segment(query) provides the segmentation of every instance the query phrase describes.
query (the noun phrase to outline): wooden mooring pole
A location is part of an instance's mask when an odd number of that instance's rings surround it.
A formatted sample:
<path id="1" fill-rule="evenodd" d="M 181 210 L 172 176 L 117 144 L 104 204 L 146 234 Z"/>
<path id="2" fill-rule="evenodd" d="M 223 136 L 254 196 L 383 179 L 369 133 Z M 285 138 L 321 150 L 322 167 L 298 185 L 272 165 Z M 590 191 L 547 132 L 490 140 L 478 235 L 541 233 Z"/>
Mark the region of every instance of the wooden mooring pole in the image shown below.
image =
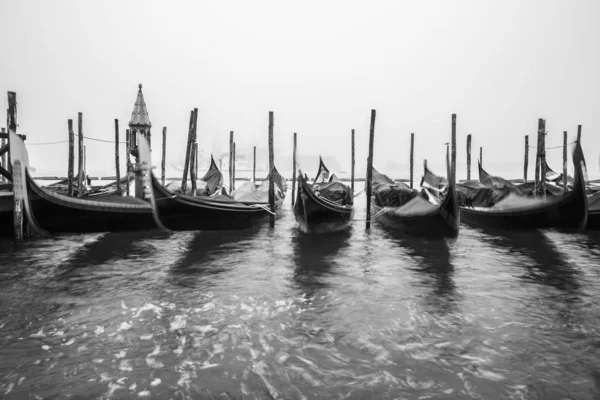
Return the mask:
<path id="1" fill-rule="evenodd" d="M 351 191 L 354 196 L 355 169 L 355 129 L 352 129 L 351 132 Z"/>
<path id="2" fill-rule="evenodd" d="M 165 173 L 166 153 L 166 139 L 167 127 L 163 127 L 162 136 L 162 150 L 161 171 L 161 180 L 163 187 L 165 184 L 166 180 Z"/>
<path id="3" fill-rule="evenodd" d="M 296 184 L 296 177 L 297 153 L 297 134 L 298 133 L 294 132 L 293 137 L 293 164 L 292 185 L 292 189 L 291 202 L 292 206 L 293 206 L 295 202 Z"/>
<path id="4" fill-rule="evenodd" d="M 235 189 L 235 185 L 236 169 L 236 144 L 234 140 L 233 145 L 233 147 L 232 154 L 233 152 L 232 168 L 233 173 L 232 178 L 232 191 L 236 190 Z"/>
<path id="5" fill-rule="evenodd" d="M 271 213 L 270 216 L 270 227 L 273 228 L 275 224 L 275 206 L 274 183 L 274 178 L 273 174 L 274 170 L 274 139 L 273 135 L 274 125 L 274 113 L 271 111 L 269 111 L 269 128 L 268 135 L 269 157 L 269 205 Z"/>
<path id="6" fill-rule="evenodd" d="M 13 226 L 14 238 L 17 243 L 22 243 L 23 239 L 23 227 L 24 223 L 23 219 L 24 215 L 23 210 L 24 206 L 23 202 L 24 200 L 23 195 L 24 187 L 20 187 L 14 178 L 15 171 L 13 171 Z M 17 123 L 16 119 L 17 111 L 16 93 L 8 91 L 8 104 L 9 106 L 7 116 L 7 126 L 9 135 L 9 139 L 11 133 L 16 135 Z M 11 157 L 8 162 L 12 162 Z M 26 160 L 20 160 L 20 162 L 24 162 Z"/>
<path id="7" fill-rule="evenodd" d="M 83 135 L 82 118 L 82 114 L 80 111 L 78 114 L 78 197 L 81 197 L 83 195 L 84 187 L 84 154 Z"/>
<path id="8" fill-rule="evenodd" d="M 68 133 L 69 143 L 68 166 L 68 196 L 73 197 L 74 173 L 74 137 L 73 120 L 69 118 L 68 123 Z"/>
<path id="9" fill-rule="evenodd" d="M 9 171 L 9 167 L 7 165 L 7 158 L 8 150 L 6 150 L 0 157 L 0 161 L 2 168 L 3 168 L 7 171 Z M 0 148 L 3 148 L 6 144 L 7 146 L 8 140 L 3 138 L 2 138 L 0 141 Z M 5 134 L 6 134 L 6 132 L 5 128 L 0 128 L 0 133 Z M 3 181 L 7 181 L 7 180 L 3 175 L 2 179 Z"/>
<path id="10" fill-rule="evenodd" d="M 581 144 L 581 137 L 582 129 L 582 125 L 578 125 L 577 136 L 577 143 Z"/>
<path id="11" fill-rule="evenodd" d="M 233 188 L 233 147 L 234 131 L 230 131 L 229 152 L 229 190 L 230 194 L 234 189 Z"/>
<path id="12" fill-rule="evenodd" d="M 563 134 L 563 189 L 565 194 L 566 194 L 567 188 L 567 131 L 564 131 Z"/>
<path id="13" fill-rule="evenodd" d="M 120 176 L 120 171 L 119 148 L 119 123 L 118 119 L 115 119 L 115 158 L 116 180 L 116 186 L 117 192 L 120 196 L 122 193 L 121 183 Z"/>
<path id="14" fill-rule="evenodd" d="M 194 122 L 197 115 L 197 108 L 194 108 L 191 112 L 189 125 L 188 138 L 186 149 L 182 182 L 181 187 L 182 193 L 186 194 L 187 188 L 187 183 L 188 173 L 190 165 L 190 157 L 192 149 L 192 144 L 194 140 L 194 134 L 193 136 L 194 128 Z"/>
<path id="15" fill-rule="evenodd" d="M 130 194 L 130 175 L 131 171 L 130 150 L 130 130 L 126 128 L 126 174 L 127 178 L 126 189 L 126 195 L 129 196 Z"/>
<path id="16" fill-rule="evenodd" d="M 480 153 L 479 160 L 482 167 L 483 165 L 482 151 L 482 147 L 480 147 Z"/>
<path id="17" fill-rule="evenodd" d="M 191 166 L 190 167 L 191 189 L 191 194 L 192 196 L 196 196 L 197 183 L 196 178 L 197 180 L 197 173 L 196 175 L 197 167 L 197 143 L 193 143 L 192 146 L 191 160 L 190 162 Z"/>
<path id="18" fill-rule="evenodd" d="M 376 114 L 376 110 L 371 110 L 370 130 L 369 141 L 369 151 L 367 163 L 367 173 L 366 192 L 367 204 L 366 225 L 366 229 L 370 229 L 371 217 L 371 209 L 372 179 L 373 155 L 374 138 L 375 124 Z"/>
<path id="19" fill-rule="evenodd" d="M 467 181 L 471 181 L 471 147 L 472 135 L 468 133 L 467 138 Z"/>
<path id="20" fill-rule="evenodd" d="M 255 184 L 256 182 L 256 146 L 254 146 L 253 149 L 253 172 L 252 179 Z"/>
<path id="21" fill-rule="evenodd" d="M 410 153 L 410 188 L 413 188 L 414 167 L 414 133 L 411 133 Z"/>
<path id="22" fill-rule="evenodd" d="M 528 162 L 529 144 L 529 139 L 528 135 L 525 135 L 525 143 L 524 162 L 524 183 L 527 183 Z"/>
<path id="23" fill-rule="evenodd" d="M 457 116 L 456 114 L 452 114 L 451 121 L 452 126 L 451 131 L 452 138 L 451 143 L 451 169 L 452 179 L 456 180 L 456 120 Z M 450 179 L 450 177 L 447 178 Z"/>
<path id="24" fill-rule="evenodd" d="M 545 126 L 545 122 L 541 117 L 538 121 L 537 144 L 536 158 L 535 179 L 535 192 L 536 196 L 545 193 L 545 188 L 543 183 L 545 180 L 545 172 L 543 166 L 543 161 L 545 161 L 545 157 L 542 156 L 543 150 L 544 136 Z"/>

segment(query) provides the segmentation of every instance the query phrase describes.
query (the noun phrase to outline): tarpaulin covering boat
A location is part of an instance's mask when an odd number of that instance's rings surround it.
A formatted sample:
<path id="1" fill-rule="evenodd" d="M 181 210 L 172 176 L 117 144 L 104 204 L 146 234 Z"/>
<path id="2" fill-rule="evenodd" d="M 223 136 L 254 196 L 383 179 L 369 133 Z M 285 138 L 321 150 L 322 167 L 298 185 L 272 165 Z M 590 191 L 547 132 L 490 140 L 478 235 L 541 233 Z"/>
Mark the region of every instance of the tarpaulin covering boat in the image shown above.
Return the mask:
<path id="1" fill-rule="evenodd" d="M 96 199 L 80 198 L 74 198 L 55 193 L 37 185 L 28 170 L 29 161 L 26 148 L 22 139 L 11 133 L 10 143 L 15 193 L 23 200 L 25 215 L 32 227 L 39 232 L 81 233 L 92 232 L 147 230 L 158 228 L 151 205 L 143 200 L 129 197 L 115 196 L 104 196 Z"/>
<path id="2" fill-rule="evenodd" d="M 519 196 L 528 197 L 533 197 L 535 194 L 535 182 L 532 181 L 524 183 L 516 184 L 501 177 L 491 175 L 484 170 L 479 163 L 479 177 L 480 181 L 484 186 L 495 190 L 499 190 L 505 192 L 509 192 Z M 564 192 L 562 188 L 551 182 L 547 182 L 545 186 L 546 188 L 546 196 L 562 196 Z"/>
<path id="3" fill-rule="evenodd" d="M 247 203 L 251 202 L 268 203 L 268 197 L 270 174 L 257 186 L 254 182 L 249 181 L 244 183 L 230 194 L 234 200 Z M 274 181 L 275 199 L 283 199 L 287 191 L 287 183 L 283 177 L 279 173 L 275 167 L 274 170 Z"/>
<path id="4" fill-rule="evenodd" d="M 222 172 L 218 168 L 212 155 L 211 156 L 211 163 L 209 169 L 202 178 L 197 181 L 197 188 L 195 196 L 210 196 L 222 192 L 223 183 L 224 181 Z M 172 192 L 178 194 L 183 194 L 181 187 L 181 182 L 169 182 L 166 186 L 167 189 Z M 189 185 L 186 190 L 186 195 L 192 195 L 191 188 Z"/>
<path id="5" fill-rule="evenodd" d="M 268 217 L 270 213 L 268 201 L 238 201 L 227 195 L 216 193 L 210 196 L 192 196 L 175 193 L 161 185 L 150 170 L 151 188 L 158 216 L 162 225 L 167 229 L 176 231 L 199 230 L 236 230 L 247 229 Z M 151 166 L 150 151 L 148 143 L 144 138 L 140 138 L 139 147 L 141 160 Z M 276 197 L 276 209 L 280 208 L 286 194 L 280 190 L 280 197 Z M 284 187 L 283 178 L 278 174 L 280 181 L 275 181 L 275 186 Z"/>
<path id="6" fill-rule="evenodd" d="M 417 190 L 412 189 L 403 183 L 395 182 L 385 175 L 380 173 L 373 168 L 372 192 L 371 203 L 373 211 L 373 219 L 388 227 L 398 229 L 413 235 L 426 236 L 457 236 L 459 227 L 459 213 L 455 189 L 455 179 L 451 172 L 450 162 L 447 156 L 447 179 L 441 179 L 426 168 L 422 182 L 427 182 L 430 187 L 438 190 L 439 194 L 433 202 L 420 195 Z M 445 180 L 446 186 L 441 186 Z"/>
<path id="7" fill-rule="evenodd" d="M 493 206 L 488 208 L 461 207 L 461 217 L 463 221 L 477 225 L 511 228 L 530 229 L 550 227 L 561 228 L 581 228 L 585 226 L 588 214 L 588 203 L 585 191 L 585 180 L 583 170 L 585 163 L 581 146 L 577 143 L 573 155 L 573 161 L 575 168 L 575 177 L 573 189 L 563 196 L 549 196 L 534 199 L 512 194 Z"/>
<path id="8" fill-rule="evenodd" d="M 298 190 L 293 210 L 296 219 L 302 231 L 312 233 L 338 231 L 346 228 L 350 225 L 353 214 L 353 194 L 350 187 L 340 182 L 332 176 L 320 157 L 320 163 L 318 172 L 314 182 L 310 184 L 306 176 L 300 172 L 298 178 Z"/>

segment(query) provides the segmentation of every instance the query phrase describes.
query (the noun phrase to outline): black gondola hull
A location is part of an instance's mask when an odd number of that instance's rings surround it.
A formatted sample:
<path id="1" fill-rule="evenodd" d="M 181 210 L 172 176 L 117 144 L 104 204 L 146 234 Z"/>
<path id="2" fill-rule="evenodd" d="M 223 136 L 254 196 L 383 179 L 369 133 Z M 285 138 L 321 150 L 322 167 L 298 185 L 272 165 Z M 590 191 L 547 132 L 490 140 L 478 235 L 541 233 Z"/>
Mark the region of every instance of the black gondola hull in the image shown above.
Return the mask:
<path id="1" fill-rule="evenodd" d="M 33 217 L 37 226 L 45 231 L 59 233 L 78 233 L 115 232 L 157 229 L 150 205 L 135 204 L 129 204 L 125 201 L 133 202 L 134 198 L 125 200 L 122 196 L 103 197 L 103 202 L 85 199 L 75 199 L 47 192 L 37 186 L 27 174 L 26 182 L 30 208 Z"/>
<path id="2" fill-rule="evenodd" d="M 337 232 L 348 228 L 352 222 L 353 214 L 353 206 L 341 206 L 329 203 L 314 194 L 309 184 L 301 176 L 298 181 L 298 190 L 296 199 L 293 210 L 296 219 L 302 231 L 308 233 L 316 233 Z"/>
<path id="3" fill-rule="evenodd" d="M 600 210 L 596 210 L 592 211 L 589 211 L 586 229 L 591 230 L 600 230 Z"/>
<path id="4" fill-rule="evenodd" d="M 2 193 L 0 196 L 0 236 L 7 236 L 12 235 L 13 231 L 13 216 L 14 198 L 12 194 L 8 194 Z"/>
<path id="5" fill-rule="evenodd" d="M 194 231 L 203 230 L 216 231 L 252 229 L 256 224 L 266 220 L 269 215 L 268 205 L 252 207 L 237 207 L 234 202 L 230 204 L 211 201 L 210 197 L 194 197 L 183 195 L 175 195 L 162 186 L 153 176 L 152 178 L 154 194 L 157 211 L 160 221 L 167 229 L 175 231 Z M 282 204 L 283 198 L 276 203 L 276 210 Z"/>

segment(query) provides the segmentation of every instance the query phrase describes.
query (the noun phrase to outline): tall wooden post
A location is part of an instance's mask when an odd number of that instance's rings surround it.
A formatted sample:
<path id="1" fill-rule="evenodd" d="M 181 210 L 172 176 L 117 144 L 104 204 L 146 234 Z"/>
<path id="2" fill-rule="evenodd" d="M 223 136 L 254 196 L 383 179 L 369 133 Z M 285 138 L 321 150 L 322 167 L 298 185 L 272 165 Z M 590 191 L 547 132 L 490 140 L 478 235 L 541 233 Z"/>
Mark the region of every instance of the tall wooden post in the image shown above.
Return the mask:
<path id="1" fill-rule="evenodd" d="M 273 174 L 274 168 L 274 140 L 273 136 L 274 124 L 274 114 L 271 110 L 269 113 L 269 134 L 268 138 L 269 154 L 269 205 L 271 213 L 270 216 L 270 227 L 273 228 L 275 224 L 275 206 L 274 183 L 274 178 Z"/>
<path id="2" fill-rule="evenodd" d="M 116 179 L 116 183 L 117 193 L 121 196 L 122 192 L 120 177 L 120 171 L 119 148 L 119 124 L 118 119 L 115 119 L 115 157 Z"/>
<path id="3" fill-rule="evenodd" d="M 452 179 L 456 179 L 456 114 L 452 114 L 451 120 L 452 128 L 451 135 L 452 133 L 451 150 L 451 169 Z"/>
<path id="4" fill-rule="evenodd" d="M 577 143 L 581 144 L 580 143 L 581 139 L 582 125 L 578 125 L 577 136 Z"/>
<path id="5" fill-rule="evenodd" d="M 7 164 L 7 157 L 8 151 L 7 151 L 1 155 L 0 158 L 1 165 L 6 171 L 10 171 L 10 170 Z M 8 142 L 8 140 L 3 138 L 0 141 L 1 147 L 5 146 Z M 6 131 L 5 128 L 0 128 L 0 132 L 5 135 Z M 3 176 L 1 180 L 6 180 Z"/>
<path id="6" fill-rule="evenodd" d="M 233 146 L 234 132 L 230 131 L 229 152 L 229 191 L 230 193 L 234 190 L 233 185 L 234 185 L 233 180 Z"/>
<path id="7" fill-rule="evenodd" d="M 126 194 L 128 197 L 130 194 L 130 175 L 131 171 L 130 150 L 130 130 L 126 128 L 126 169 L 127 173 Z"/>
<path id="8" fill-rule="evenodd" d="M 191 194 L 192 196 L 196 196 L 196 192 L 197 184 L 196 180 L 197 176 L 196 172 L 197 160 L 197 143 L 193 143 L 192 146 L 192 151 L 190 164 L 191 164 L 190 168 L 191 186 Z"/>
<path id="9" fill-rule="evenodd" d="M 293 206 L 295 202 L 296 180 L 296 172 L 297 158 L 296 160 L 297 154 L 297 134 L 298 133 L 294 132 L 293 137 L 293 164 L 292 185 L 292 195 L 291 202 L 292 206 Z"/>
<path id="10" fill-rule="evenodd" d="M 545 198 L 546 195 L 546 176 L 547 172 L 546 165 L 547 167 L 546 158 L 545 141 L 546 137 L 545 124 L 545 118 L 543 121 L 543 128 L 541 137 L 542 139 L 541 158 L 540 162 L 541 178 L 541 187 L 542 193 Z"/>
<path id="11" fill-rule="evenodd" d="M 254 146 L 253 151 L 253 178 L 252 178 L 254 183 L 256 183 L 256 146 Z"/>
<path id="12" fill-rule="evenodd" d="M 23 195 L 21 192 L 26 189 L 16 184 L 13 174 L 13 226 L 14 238 L 17 243 L 21 243 L 23 240 L 23 220 L 24 214 L 23 210 L 24 206 L 23 201 Z M 17 114 L 17 108 L 16 93 L 8 91 L 8 102 L 9 106 L 7 116 L 7 125 L 9 134 L 9 138 L 11 133 L 16 134 L 17 124 L 16 118 Z M 12 162 L 11 157 L 8 162 Z"/>
<path id="13" fill-rule="evenodd" d="M 480 147 L 480 155 L 479 157 L 480 163 L 483 167 L 482 149 L 482 147 Z"/>
<path id="14" fill-rule="evenodd" d="M 84 187 L 84 181 L 83 183 L 84 175 L 84 153 L 82 119 L 82 114 L 80 111 L 78 114 L 78 197 L 81 197 L 83 195 Z"/>
<path id="15" fill-rule="evenodd" d="M 186 154 L 185 158 L 183 175 L 181 187 L 182 193 L 186 194 L 187 188 L 187 184 L 188 172 L 190 164 L 190 157 L 192 149 L 192 144 L 194 140 L 194 127 L 195 119 L 197 116 L 197 108 L 194 108 L 191 112 L 189 127 L 188 138 L 186 150 Z"/>
<path id="16" fill-rule="evenodd" d="M 73 196 L 73 191 L 74 169 L 74 139 L 73 120 L 69 118 L 68 123 L 68 134 L 69 142 L 68 165 L 68 196 Z"/>
<path id="17" fill-rule="evenodd" d="M 194 142 L 195 154 L 195 171 L 196 179 L 198 176 L 199 158 L 199 153 L 197 141 Z M 197 133 L 195 131 L 195 137 Z"/>
<path id="18" fill-rule="evenodd" d="M 351 191 L 354 196 L 354 192 L 355 170 L 355 129 L 352 129 L 351 132 Z"/>
<path id="19" fill-rule="evenodd" d="M 535 186 L 536 190 L 536 195 L 545 194 L 545 150 L 544 146 L 545 124 L 545 120 L 540 118 L 538 121 L 538 136 L 536 158 L 536 182 Z"/>
<path id="20" fill-rule="evenodd" d="M 524 183 L 527 183 L 528 162 L 529 144 L 529 139 L 528 135 L 525 135 L 525 143 L 524 162 Z"/>
<path id="21" fill-rule="evenodd" d="M 413 184 L 414 164 L 414 133 L 411 133 L 410 153 L 410 187 L 413 188 Z"/>
<path id="22" fill-rule="evenodd" d="M 162 142 L 162 150 L 161 171 L 161 182 L 164 187 L 166 179 L 165 174 L 166 153 L 166 139 L 167 127 L 163 127 L 162 135 L 163 133 Z"/>
<path id="23" fill-rule="evenodd" d="M 564 131 L 563 134 L 563 189 L 566 194 L 567 188 L 567 131 Z"/>
<path id="24" fill-rule="evenodd" d="M 456 127 L 456 114 L 452 114 L 452 128 L 451 147 L 452 151 L 451 156 L 451 164 L 452 168 L 451 173 L 451 177 L 448 177 L 449 182 L 456 182 L 456 163 L 457 159 L 456 152 L 456 134 L 457 136 Z"/>
<path id="25" fill-rule="evenodd" d="M 87 181 L 87 176 L 88 178 L 87 171 L 87 158 L 86 147 L 84 144 L 83 148 L 84 152 L 84 169 L 83 167 L 84 174 L 83 172 L 84 178 L 84 186 L 86 185 Z"/>
<path id="26" fill-rule="evenodd" d="M 471 134 L 468 134 L 467 137 L 467 181 L 471 181 L 471 144 L 472 138 Z"/>
<path id="27" fill-rule="evenodd" d="M 232 170 L 233 171 L 232 180 L 233 184 L 232 185 L 232 191 L 235 190 L 236 169 L 236 144 L 234 141 L 233 146 L 233 151 Z"/>
<path id="28" fill-rule="evenodd" d="M 374 135 L 376 114 L 376 110 L 371 110 L 370 132 L 369 139 L 369 153 L 367 163 L 367 175 L 366 190 L 367 206 L 366 225 L 366 229 L 370 229 L 371 211 L 372 177 L 373 157 Z"/>

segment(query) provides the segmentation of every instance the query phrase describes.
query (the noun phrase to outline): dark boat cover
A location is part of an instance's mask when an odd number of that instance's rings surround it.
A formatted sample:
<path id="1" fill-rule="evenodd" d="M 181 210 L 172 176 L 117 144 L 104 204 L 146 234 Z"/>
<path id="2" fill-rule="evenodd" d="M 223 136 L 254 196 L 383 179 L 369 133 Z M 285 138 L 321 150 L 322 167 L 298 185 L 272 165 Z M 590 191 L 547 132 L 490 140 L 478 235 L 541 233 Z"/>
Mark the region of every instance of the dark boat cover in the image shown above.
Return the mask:
<path id="1" fill-rule="evenodd" d="M 425 160 L 424 167 L 424 174 L 422 178 L 420 186 L 423 187 L 427 187 L 436 189 L 440 190 L 448 185 L 448 180 L 444 177 L 438 176 L 428 169 L 427 164 Z"/>
<path id="2" fill-rule="evenodd" d="M 241 202 L 261 202 L 268 203 L 269 199 L 268 196 L 270 173 L 260 185 L 256 186 L 254 182 L 245 182 L 231 194 L 234 199 Z M 274 170 L 274 179 L 275 199 L 276 203 L 280 199 L 284 198 L 287 191 L 287 183 L 283 177 L 278 172 L 276 168 Z"/>
<path id="3" fill-rule="evenodd" d="M 340 182 L 323 182 L 319 183 L 316 183 L 311 186 L 315 194 L 318 196 L 334 203 L 344 205 L 353 203 L 353 195 L 349 187 Z"/>
<path id="4" fill-rule="evenodd" d="M 402 182 L 396 182 L 394 181 L 386 175 L 381 173 L 374 168 L 372 168 L 372 192 L 375 197 L 375 200 L 377 204 L 383 207 L 398 207 L 403 205 L 418 196 L 418 192 Z"/>
<path id="5" fill-rule="evenodd" d="M 212 155 L 211 156 L 211 164 L 209 169 L 206 173 L 200 180 L 206 182 L 206 186 L 204 189 L 205 193 L 199 193 L 199 195 L 205 194 L 208 195 L 212 195 L 218 191 L 222 186 L 224 181 L 222 172 L 218 168 Z"/>
<path id="6" fill-rule="evenodd" d="M 591 211 L 600 212 L 600 192 L 597 192 L 589 197 L 588 198 L 588 209 L 591 213 Z"/>

